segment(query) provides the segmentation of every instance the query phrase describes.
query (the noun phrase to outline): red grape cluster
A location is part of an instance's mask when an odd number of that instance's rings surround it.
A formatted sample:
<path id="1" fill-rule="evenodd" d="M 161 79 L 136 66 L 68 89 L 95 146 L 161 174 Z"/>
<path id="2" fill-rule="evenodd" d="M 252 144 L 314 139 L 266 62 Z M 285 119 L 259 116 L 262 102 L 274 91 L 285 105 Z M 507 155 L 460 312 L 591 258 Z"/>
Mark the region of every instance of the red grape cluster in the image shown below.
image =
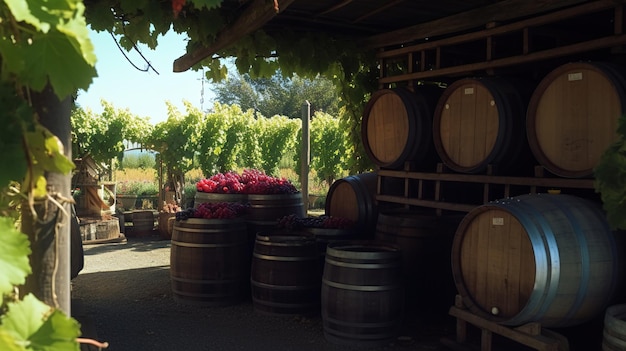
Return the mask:
<path id="1" fill-rule="evenodd" d="M 302 218 L 292 214 L 278 219 L 277 227 L 292 230 L 297 230 L 305 228 L 315 228 L 338 229 L 351 229 L 354 224 L 352 221 L 346 218 L 329 216 L 309 217 Z"/>
<path id="2" fill-rule="evenodd" d="M 214 193 L 222 193 L 227 194 L 242 193 L 244 189 L 244 185 L 240 181 L 240 175 L 235 172 L 228 172 L 224 173 L 218 173 L 208 178 L 203 179 L 197 182 L 196 186 L 197 192 Z"/>
<path id="3" fill-rule="evenodd" d="M 211 193 L 233 193 L 256 194 L 289 194 L 298 192 L 294 185 L 288 179 L 269 176 L 261 171 L 253 169 L 245 169 L 241 175 L 235 172 L 218 173 L 209 178 L 203 179 L 197 182 L 196 187 L 197 191 Z"/>
<path id="4" fill-rule="evenodd" d="M 185 211 L 177 212 L 176 220 L 183 220 L 189 218 L 220 219 L 231 219 L 239 217 L 244 214 L 247 208 L 245 205 L 234 202 L 221 202 L 219 203 L 203 203 L 198 206 L 199 207 L 186 209 Z"/>

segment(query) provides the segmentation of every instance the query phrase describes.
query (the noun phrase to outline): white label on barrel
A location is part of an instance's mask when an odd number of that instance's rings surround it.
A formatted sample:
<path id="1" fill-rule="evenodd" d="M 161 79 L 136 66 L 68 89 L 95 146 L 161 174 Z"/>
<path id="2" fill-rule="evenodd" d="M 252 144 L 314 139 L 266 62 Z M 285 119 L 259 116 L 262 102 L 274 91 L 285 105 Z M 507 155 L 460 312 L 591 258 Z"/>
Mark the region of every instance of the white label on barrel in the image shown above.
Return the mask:
<path id="1" fill-rule="evenodd" d="M 576 81 L 581 80 L 583 79 L 583 75 L 582 72 L 578 72 L 576 73 L 569 73 L 568 76 L 568 81 Z"/>
<path id="2" fill-rule="evenodd" d="M 470 95 L 474 94 L 474 88 L 470 88 L 472 87 L 468 88 L 465 88 L 464 90 L 464 94 L 466 95 Z"/>
<path id="3" fill-rule="evenodd" d="M 499 226 L 504 225 L 504 218 L 500 217 L 496 217 L 492 218 L 492 225 L 497 225 Z"/>

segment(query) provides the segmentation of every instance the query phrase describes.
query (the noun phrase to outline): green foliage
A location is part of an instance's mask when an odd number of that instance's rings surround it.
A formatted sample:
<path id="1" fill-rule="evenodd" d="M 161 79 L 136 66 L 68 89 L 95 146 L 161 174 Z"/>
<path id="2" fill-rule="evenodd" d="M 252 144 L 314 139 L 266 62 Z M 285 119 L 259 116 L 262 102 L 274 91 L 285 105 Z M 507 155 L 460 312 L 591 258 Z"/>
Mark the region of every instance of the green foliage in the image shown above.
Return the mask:
<path id="1" fill-rule="evenodd" d="M 39 300 L 31 294 L 25 296 L 23 300 L 9 303 L 7 313 L 0 318 L 0 350 L 47 350 L 51 351 L 80 350 L 79 345 L 75 339 L 80 335 L 79 326 L 76 320 L 68 318 L 60 311 L 52 308 Z"/>
<path id="2" fill-rule="evenodd" d="M 155 155 L 147 152 L 141 153 L 126 153 L 122 161 L 121 167 L 122 169 L 131 168 L 140 168 L 142 169 L 155 168 L 156 164 Z"/>
<path id="3" fill-rule="evenodd" d="M 8 0 L 0 4 L 0 16 L 3 20 L 0 30 L 0 51 L 3 81 L 9 78 L 35 91 L 42 91 L 49 83 L 61 100 L 73 93 L 80 88 L 87 89 L 96 75 L 95 66 L 96 61 L 83 14 L 85 10 L 82 1 L 68 0 L 49 2 L 44 7 L 37 1 L 29 0 Z"/>
<path id="4" fill-rule="evenodd" d="M 290 119 L 284 116 L 275 116 L 271 118 L 265 118 L 260 116 L 255 123 L 258 134 L 258 144 L 262 154 L 262 168 L 268 175 L 279 176 L 279 164 L 283 155 L 286 150 L 291 150 L 295 147 L 297 134 L 300 130 L 301 126 L 301 121 L 297 119 Z"/>
<path id="5" fill-rule="evenodd" d="M 0 317 L 0 350 L 79 350 L 76 339 L 80 333 L 78 323 L 61 312 L 29 294 L 20 300 L 13 295 L 13 287 L 24 283 L 27 275 L 31 273 L 29 258 L 31 245 L 28 236 L 16 230 L 15 217 L 18 209 L 17 200 L 29 199 L 23 206 L 33 206 L 34 200 L 48 197 L 46 177 L 48 173 L 68 174 L 74 167 L 73 163 L 64 156 L 60 140 L 38 122 L 38 117 L 30 106 L 32 92 L 38 93 L 49 87 L 61 102 L 80 89 L 87 89 L 96 75 L 95 58 L 83 14 L 85 9 L 82 1 L 72 0 L 47 1 L 44 5 L 40 1 L 24 0 L 8 0 L 0 3 L 0 104 L 2 108 L 0 120 L 3 126 L 0 130 L 0 165 L 3 169 L 0 176 L 0 269 L 0 303 L 7 296 L 11 296 L 11 302 L 6 303 Z M 48 201 L 49 206 L 56 205 Z"/>
<path id="6" fill-rule="evenodd" d="M 12 219 L 7 217 L 0 217 L 0 233 L 2 233 L 2 240 L 0 240 L 0 269 L 3 273 L 0 277 L 0 305 L 2 305 L 3 297 L 1 293 L 5 293 L 11 291 L 12 287 L 16 285 L 24 284 L 26 276 L 32 272 L 28 260 L 28 256 L 31 252 L 28 237 L 22 233 L 15 229 L 15 225 Z"/>
<path id="7" fill-rule="evenodd" d="M 107 164 L 114 158 L 123 158 L 124 147 L 124 141 L 145 143 L 153 128 L 148 119 L 134 115 L 127 109 L 117 109 L 109 102 L 102 100 L 103 112 L 97 115 L 90 110 L 84 110 L 79 107 L 74 108 L 71 115 L 73 154 L 77 157 L 83 157 L 88 154 L 97 162 Z"/>
<path id="8" fill-rule="evenodd" d="M 315 110 L 324 111 L 330 114 L 336 114 L 338 110 L 338 100 L 336 91 L 332 81 L 319 76 L 314 79 L 305 79 L 295 75 L 291 78 L 285 77 L 279 71 L 269 78 L 260 78 L 252 79 L 249 74 L 233 75 L 226 80 L 216 84 L 215 92 L 217 101 L 227 104 L 237 104 L 245 110 L 252 109 L 265 116 L 282 115 L 297 118 L 301 118 L 301 106 L 305 101 L 309 101 Z"/>
<path id="9" fill-rule="evenodd" d="M 622 116 L 619 121 L 619 125 L 618 129 L 619 139 L 608 148 L 603 154 L 598 164 L 594 170 L 595 181 L 594 182 L 596 192 L 600 193 L 604 209 L 606 210 L 609 223 L 613 229 L 626 229 L 626 218 L 623 213 L 626 213 L 626 116 Z"/>
<path id="10" fill-rule="evenodd" d="M 313 117 L 311 123 L 311 168 L 316 170 L 317 176 L 320 181 L 325 180 L 329 186 L 341 175 L 345 164 L 346 148 L 346 141 L 344 129 L 342 129 L 338 119 L 327 114 L 323 113 L 316 113 Z"/>

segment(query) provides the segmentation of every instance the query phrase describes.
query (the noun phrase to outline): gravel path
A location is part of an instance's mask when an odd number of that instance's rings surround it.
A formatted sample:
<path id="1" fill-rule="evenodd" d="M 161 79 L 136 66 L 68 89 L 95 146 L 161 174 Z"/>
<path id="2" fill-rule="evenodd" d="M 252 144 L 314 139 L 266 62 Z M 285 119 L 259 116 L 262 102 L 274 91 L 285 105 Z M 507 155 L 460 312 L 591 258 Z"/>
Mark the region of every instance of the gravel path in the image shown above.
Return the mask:
<path id="1" fill-rule="evenodd" d="M 330 343 L 324 339 L 321 317 L 268 316 L 254 311 L 251 301 L 244 301 L 236 305 L 224 307 L 203 307 L 183 305 L 175 302 L 171 293 L 169 272 L 170 242 L 153 237 L 145 238 L 130 238 L 125 243 L 85 245 L 85 266 L 79 276 L 73 280 L 73 298 L 80 303 L 81 309 L 72 313 L 84 324 L 93 324 L 98 340 L 109 342 L 111 351 L 132 350 L 183 350 L 187 351 L 282 350 L 314 351 L 325 350 L 350 350 L 351 348 Z M 411 320 L 405 323 L 401 337 L 393 343 L 384 347 L 377 347 L 376 350 L 417 350 L 421 351 L 446 350 L 439 342 L 441 336 L 453 336 L 453 321 L 444 318 L 444 324 L 430 325 Z"/>

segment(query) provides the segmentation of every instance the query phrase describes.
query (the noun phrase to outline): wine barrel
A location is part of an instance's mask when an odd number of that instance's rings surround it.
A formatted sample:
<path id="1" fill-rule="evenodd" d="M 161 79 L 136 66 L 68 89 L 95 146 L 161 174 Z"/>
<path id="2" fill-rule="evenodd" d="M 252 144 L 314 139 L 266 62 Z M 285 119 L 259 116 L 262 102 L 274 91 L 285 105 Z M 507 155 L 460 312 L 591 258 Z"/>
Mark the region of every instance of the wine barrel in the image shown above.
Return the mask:
<path id="1" fill-rule="evenodd" d="M 466 78 L 455 81 L 447 88 L 438 101 L 433 120 L 433 142 L 438 155 L 447 167 L 454 171 L 464 173 L 475 173 L 484 172 L 490 164 L 496 166 L 500 172 L 517 172 L 527 163 L 530 172 L 533 168 L 528 162 L 520 162 L 529 155 L 525 131 L 525 117 L 527 98 L 530 90 L 525 82 L 496 77 L 485 77 L 483 78 Z"/>
<path id="2" fill-rule="evenodd" d="M 377 186 L 377 173 L 363 173 L 355 175 L 351 175 L 335 181 L 331 186 L 327 194 L 325 206 L 325 214 L 329 216 L 347 218 L 355 223 L 354 231 L 361 234 L 358 236 L 368 237 L 373 235 L 376 223 L 378 210 L 375 199 Z"/>
<path id="3" fill-rule="evenodd" d="M 449 308 L 453 302 L 456 291 L 450 266 L 450 256 L 452 241 L 456 230 L 463 217 L 462 215 L 437 215 L 433 212 L 429 213 L 414 210 L 398 209 L 379 212 L 376 228 L 375 239 L 400 249 L 402 259 L 403 282 L 409 297 L 406 302 L 406 307 L 414 317 L 435 317 L 439 315 L 446 315 Z"/>
<path id="4" fill-rule="evenodd" d="M 443 90 L 437 86 L 431 85 L 416 86 L 414 93 L 406 88 L 384 89 L 375 92 L 365 106 L 361 126 L 361 130 L 363 145 L 368 156 L 375 164 L 381 167 L 395 169 L 402 168 L 407 161 L 413 161 L 418 168 L 422 169 L 433 168 L 437 161 L 432 144 L 432 111 L 439 96 Z"/>
<path id="5" fill-rule="evenodd" d="M 254 309 L 259 312 L 272 315 L 308 315 L 319 313 L 320 299 L 321 275 L 318 263 L 318 252 L 315 238 L 302 233 L 288 232 L 261 232 L 256 235 L 251 267 L 251 290 Z"/>
<path id="6" fill-rule="evenodd" d="M 247 194 L 232 193 L 209 193 L 196 191 L 194 198 L 194 207 L 196 208 L 202 203 L 213 203 L 230 202 L 234 202 L 247 203 Z"/>
<path id="7" fill-rule="evenodd" d="M 154 214 L 152 210 L 147 210 L 143 211 L 141 210 L 137 210 L 132 212 L 132 231 L 130 231 L 132 236 L 139 237 L 149 236 L 153 234 L 154 229 L 155 225 L 155 221 Z"/>
<path id="8" fill-rule="evenodd" d="M 618 118 L 626 112 L 626 80 L 621 68 L 607 63 L 593 62 L 565 64 L 555 69 L 542 79 L 530 99 L 527 115 L 527 133 L 531 150 L 538 162 L 551 173 L 567 178 L 579 178 L 591 176 L 603 153 L 617 138 Z"/>
<path id="9" fill-rule="evenodd" d="M 247 239 L 246 222 L 242 219 L 209 219 L 192 218 L 185 220 L 176 221 L 173 228 L 171 245 L 170 274 L 174 299 L 182 303 L 212 306 L 228 305 L 240 301 L 248 287 L 248 283 L 250 268 L 250 253 Z"/>
<path id="10" fill-rule="evenodd" d="M 581 198 L 569 195 L 534 194 L 520 196 L 492 202 L 478 207 L 467 214 L 456 231 L 452 248 L 452 267 L 455 284 L 466 306 L 475 314 L 492 321 L 506 325 L 520 325 L 530 322 L 538 322 L 547 327 L 567 327 L 584 323 L 599 315 L 611 300 L 617 287 L 620 261 L 613 234 L 600 207 L 596 204 Z"/>
<path id="11" fill-rule="evenodd" d="M 386 344 L 396 339 L 403 318 L 404 296 L 401 274 L 401 257 L 398 249 L 372 241 L 347 241 L 328 244 L 322 281 L 321 298 L 321 306 L 324 334 L 328 341 L 335 344 L 374 347 Z"/>
<path id="12" fill-rule="evenodd" d="M 269 231 L 277 229 L 278 219 L 293 214 L 299 217 L 304 217 L 305 213 L 305 209 L 301 192 L 296 193 L 284 194 L 251 194 L 247 195 L 248 202 L 249 206 L 247 212 L 246 218 L 248 226 L 250 247 L 253 248 L 257 233 L 265 231 Z"/>
<path id="13" fill-rule="evenodd" d="M 626 350 L 626 304 L 612 305 L 605 311 L 602 347 L 602 351 L 617 351 Z"/>

